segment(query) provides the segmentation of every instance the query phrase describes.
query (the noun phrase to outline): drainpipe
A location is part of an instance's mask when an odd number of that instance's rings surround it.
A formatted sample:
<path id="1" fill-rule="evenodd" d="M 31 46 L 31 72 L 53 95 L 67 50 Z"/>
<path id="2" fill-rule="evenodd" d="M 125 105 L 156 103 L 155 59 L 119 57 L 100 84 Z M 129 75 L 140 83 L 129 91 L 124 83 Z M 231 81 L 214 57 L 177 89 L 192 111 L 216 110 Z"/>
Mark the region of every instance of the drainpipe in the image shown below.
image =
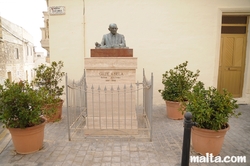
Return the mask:
<path id="1" fill-rule="evenodd" d="M 84 37 L 83 41 L 84 40 L 83 42 L 84 46 L 84 57 L 86 57 L 86 29 L 85 31 L 86 27 L 85 24 L 86 26 L 85 17 L 85 0 L 83 0 L 83 15 L 84 23 L 83 21 L 84 34 L 83 33 Z"/>

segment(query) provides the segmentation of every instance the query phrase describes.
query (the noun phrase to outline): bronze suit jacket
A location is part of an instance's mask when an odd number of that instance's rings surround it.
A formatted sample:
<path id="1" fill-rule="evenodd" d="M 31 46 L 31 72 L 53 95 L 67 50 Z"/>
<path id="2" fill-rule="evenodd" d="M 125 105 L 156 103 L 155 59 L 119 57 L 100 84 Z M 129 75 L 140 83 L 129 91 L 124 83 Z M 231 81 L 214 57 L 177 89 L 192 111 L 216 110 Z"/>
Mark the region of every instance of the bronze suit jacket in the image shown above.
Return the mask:
<path id="1" fill-rule="evenodd" d="M 110 33 L 108 34 L 103 35 L 102 41 L 101 43 L 101 47 L 106 48 L 124 47 L 126 47 L 126 44 L 124 35 L 116 33 L 114 36 L 112 33 Z"/>

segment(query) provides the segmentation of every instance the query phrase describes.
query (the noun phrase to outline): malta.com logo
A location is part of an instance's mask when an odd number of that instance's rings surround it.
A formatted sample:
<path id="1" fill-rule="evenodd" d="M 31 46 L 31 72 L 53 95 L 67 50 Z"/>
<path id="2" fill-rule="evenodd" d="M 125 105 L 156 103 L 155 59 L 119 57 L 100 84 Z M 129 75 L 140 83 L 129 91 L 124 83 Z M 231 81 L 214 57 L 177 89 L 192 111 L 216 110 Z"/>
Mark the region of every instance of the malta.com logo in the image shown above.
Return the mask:
<path id="1" fill-rule="evenodd" d="M 219 156 L 213 156 L 213 154 L 207 153 L 206 152 L 206 156 L 190 156 L 190 162 L 193 163 L 246 163 L 246 156 L 227 156 L 223 157 Z"/>

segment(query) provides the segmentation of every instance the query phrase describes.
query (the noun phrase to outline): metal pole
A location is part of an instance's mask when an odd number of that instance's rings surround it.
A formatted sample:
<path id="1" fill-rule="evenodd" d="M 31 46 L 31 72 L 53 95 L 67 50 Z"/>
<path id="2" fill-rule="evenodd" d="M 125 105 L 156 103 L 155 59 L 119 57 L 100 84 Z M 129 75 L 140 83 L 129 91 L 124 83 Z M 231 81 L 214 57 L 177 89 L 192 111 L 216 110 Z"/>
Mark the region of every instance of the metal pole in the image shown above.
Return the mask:
<path id="1" fill-rule="evenodd" d="M 86 118 L 88 115 L 88 111 L 87 107 L 88 109 L 87 104 L 87 89 L 86 76 L 85 69 L 84 72 L 84 93 L 85 91 L 84 96 L 85 94 L 84 101 L 84 106 L 86 109 Z"/>
<path id="2" fill-rule="evenodd" d="M 145 114 L 146 110 L 145 112 L 146 108 L 146 102 L 145 99 L 146 101 L 145 95 L 146 91 L 145 93 L 146 89 L 145 90 L 146 86 L 146 83 L 145 72 L 143 68 L 143 116 L 145 116 L 146 112 Z"/>
<path id="3" fill-rule="evenodd" d="M 186 112 L 184 116 L 184 131 L 183 140 L 182 155 L 181 166 L 189 166 L 190 150 L 190 141 L 191 133 L 191 129 L 194 124 L 192 121 L 192 114 L 190 112 Z"/>
<path id="4" fill-rule="evenodd" d="M 153 103 L 153 73 L 151 73 L 151 78 L 150 93 L 150 104 L 149 115 L 150 129 L 150 140 L 152 143 L 152 134 L 153 130 L 152 132 L 153 128 L 152 119 Z"/>
<path id="5" fill-rule="evenodd" d="M 124 85 L 124 129 L 126 129 L 126 119 L 127 121 L 126 116 L 126 92 L 127 94 L 126 89 L 126 85 Z M 131 128 L 132 130 L 132 127 Z"/>
<path id="6" fill-rule="evenodd" d="M 99 112 L 99 126 L 101 130 L 101 106 L 100 105 L 101 101 L 100 100 L 101 100 L 100 93 L 101 89 L 99 84 L 98 89 L 98 96 L 99 100 L 98 103 L 99 109 L 98 108 Z M 107 120 L 107 119 L 106 118 L 106 120 Z M 107 129 L 107 126 L 106 127 Z"/>
<path id="7" fill-rule="evenodd" d="M 65 77 L 66 91 L 66 102 L 67 108 L 66 106 L 67 110 L 67 124 L 68 128 L 67 126 L 68 130 L 68 138 L 70 142 L 71 140 L 70 125 L 69 118 L 69 103 L 68 99 L 69 101 L 68 97 L 69 93 L 68 95 L 68 79 L 67 72 Z"/>

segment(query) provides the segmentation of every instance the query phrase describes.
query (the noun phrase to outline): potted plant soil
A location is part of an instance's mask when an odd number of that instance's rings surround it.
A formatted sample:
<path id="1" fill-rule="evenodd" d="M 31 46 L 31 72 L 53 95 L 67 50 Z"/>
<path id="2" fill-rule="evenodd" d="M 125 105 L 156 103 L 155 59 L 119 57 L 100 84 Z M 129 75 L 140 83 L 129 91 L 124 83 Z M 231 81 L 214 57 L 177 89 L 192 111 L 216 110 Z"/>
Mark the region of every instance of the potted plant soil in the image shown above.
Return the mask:
<path id="1" fill-rule="evenodd" d="M 43 104 L 42 95 L 43 94 L 42 90 L 34 90 L 30 84 L 26 81 L 21 81 L 17 83 L 6 80 L 3 85 L 0 85 L 0 120 L 10 132 L 12 138 L 13 144 L 17 153 L 23 154 L 27 154 L 35 152 L 41 149 L 43 145 L 44 134 L 44 130 L 46 119 L 42 117 L 42 110 L 41 108 Z"/>
<path id="2" fill-rule="evenodd" d="M 192 135 L 192 145 L 195 151 L 203 155 L 206 155 L 206 153 L 210 153 L 216 156 L 220 153 L 224 141 L 224 137 L 229 128 L 230 128 L 228 122 L 230 117 L 238 117 L 241 113 L 237 113 L 235 109 L 238 108 L 237 102 L 228 91 L 224 89 L 223 92 L 219 92 L 216 88 L 212 87 L 205 89 L 203 82 L 198 82 L 193 88 L 192 92 L 188 96 L 188 102 L 184 103 L 186 110 L 192 113 L 192 120 L 198 124 L 192 127 L 191 131 Z"/>
<path id="3" fill-rule="evenodd" d="M 61 71 L 61 70 L 63 66 L 63 62 L 61 61 L 57 62 L 53 61 L 50 65 L 41 64 L 41 65 L 34 69 L 36 73 L 36 76 L 33 82 L 39 89 L 44 89 L 45 94 L 44 92 L 43 98 L 46 103 L 43 108 L 43 113 L 49 122 L 53 122 L 57 121 L 61 119 L 62 112 L 63 100 L 60 98 L 63 93 L 64 86 L 60 84 L 65 73 Z"/>
<path id="4" fill-rule="evenodd" d="M 187 96 L 190 92 L 198 77 L 200 72 L 198 69 L 195 73 L 187 69 L 188 61 L 185 62 L 181 64 L 180 64 L 173 69 L 171 69 L 163 74 L 162 75 L 162 84 L 164 85 L 164 89 L 160 90 L 157 90 L 160 92 L 163 99 L 166 103 L 166 110 L 168 118 L 173 119 L 183 119 L 184 115 L 184 108 L 182 108 L 180 103 L 183 102 L 187 101 Z"/>

